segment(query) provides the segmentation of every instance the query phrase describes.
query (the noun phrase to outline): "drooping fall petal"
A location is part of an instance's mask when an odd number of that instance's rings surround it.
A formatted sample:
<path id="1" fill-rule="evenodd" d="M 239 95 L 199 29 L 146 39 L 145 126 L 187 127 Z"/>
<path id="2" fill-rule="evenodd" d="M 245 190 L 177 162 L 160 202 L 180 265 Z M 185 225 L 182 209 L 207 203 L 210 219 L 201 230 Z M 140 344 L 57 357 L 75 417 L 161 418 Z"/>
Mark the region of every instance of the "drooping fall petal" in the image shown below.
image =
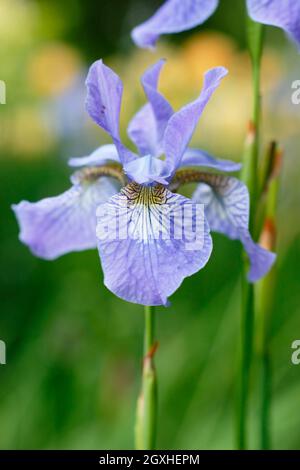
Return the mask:
<path id="1" fill-rule="evenodd" d="M 75 185 L 60 195 L 43 199 L 35 203 L 23 201 L 13 207 L 17 219 L 20 227 L 20 232 L 19 237 L 22 242 L 29 247 L 33 254 L 42 258 L 50 260 L 54 259 L 66 253 L 74 251 L 80 251 L 96 247 L 96 209 L 98 204 L 105 201 L 119 190 L 120 186 L 113 180 L 109 178 L 102 178 L 95 182 L 88 184 Z"/>
<path id="2" fill-rule="evenodd" d="M 192 275 L 204 266 L 208 260 L 212 249 L 212 244 L 208 226 L 203 213 L 196 204 L 180 195 L 172 193 L 162 186 L 143 186 L 133 183 L 124 188 L 120 193 L 114 196 L 105 205 L 100 205 L 97 211 L 98 221 L 97 229 L 98 245 L 104 276 L 105 285 L 116 295 L 128 301 L 145 305 L 166 305 L 169 297 L 180 285 L 185 277 Z"/>
<path id="3" fill-rule="evenodd" d="M 250 270 L 248 274 L 249 281 L 254 282 L 264 276 L 269 270 L 275 261 L 276 255 L 264 249 L 253 241 L 249 232 L 249 195 L 247 187 L 242 182 L 235 178 L 221 175 L 210 175 L 210 180 L 209 185 L 200 183 L 193 196 L 193 201 L 205 204 L 205 214 L 212 231 L 221 233 L 232 239 L 239 239 L 243 244 L 244 248 L 248 255 L 250 260 Z"/>

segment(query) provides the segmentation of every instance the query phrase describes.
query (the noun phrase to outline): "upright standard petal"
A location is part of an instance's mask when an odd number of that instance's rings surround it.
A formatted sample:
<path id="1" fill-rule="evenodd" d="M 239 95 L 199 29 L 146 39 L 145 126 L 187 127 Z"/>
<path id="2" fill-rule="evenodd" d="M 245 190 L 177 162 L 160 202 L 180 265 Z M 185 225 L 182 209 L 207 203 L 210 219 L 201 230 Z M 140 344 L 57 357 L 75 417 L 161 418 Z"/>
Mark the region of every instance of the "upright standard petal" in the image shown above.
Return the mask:
<path id="1" fill-rule="evenodd" d="M 220 84 L 221 80 L 228 74 L 227 70 L 223 67 L 216 67 L 206 72 L 204 79 L 204 84 L 199 97 L 193 102 L 183 107 L 171 117 L 167 125 L 164 136 L 164 141 L 163 145 L 166 156 L 166 161 L 172 171 L 174 172 L 180 164 L 183 155 L 188 145 L 196 127 L 200 117 L 205 107 L 213 93 Z"/>
<path id="2" fill-rule="evenodd" d="M 134 154 L 121 143 L 119 131 L 119 119 L 123 88 L 122 82 L 116 73 L 111 70 L 110 68 L 103 64 L 102 60 L 98 60 L 90 67 L 86 81 L 87 92 L 86 103 L 86 109 L 91 118 L 111 136 L 118 151 L 121 160 L 125 162 L 135 158 Z"/>
<path id="3" fill-rule="evenodd" d="M 97 124 L 110 134 L 113 139 L 120 140 L 119 131 L 119 118 L 123 89 L 122 82 L 116 73 L 104 64 L 102 60 L 98 60 L 90 67 L 86 81 L 87 92 L 86 103 L 86 107 L 87 111 L 96 124 Z"/>
<path id="4" fill-rule="evenodd" d="M 133 41 L 140 47 L 147 48 L 153 48 L 160 35 L 164 34 L 181 32 L 193 28 L 202 23 L 213 14 L 218 5 L 218 0 L 168 0 L 162 5 L 150 19 L 133 29 L 132 34 Z"/>
<path id="5" fill-rule="evenodd" d="M 155 117 L 157 127 L 158 139 L 162 139 L 163 134 L 167 124 L 169 120 L 173 113 L 173 110 L 170 104 L 158 90 L 158 83 L 161 70 L 166 60 L 161 59 L 147 70 L 142 77 L 141 81 L 146 95 L 151 106 Z"/>
<path id="6" fill-rule="evenodd" d="M 159 156 L 162 152 L 162 140 L 165 129 L 168 122 L 173 113 L 173 109 L 169 103 L 157 89 L 160 72 L 165 62 L 164 60 L 160 60 L 148 69 L 143 75 L 141 80 L 144 90 L 149 102 L 133 117 L 128 127 L 128 135 L 136 145 L 142 155 L 148 155 Z"/>
<path id="7" fill-rule="evenodd" d="M 297 44 L 300 48 L 300 4 L 299 0 L 247 0 L 247 6 L 250 17 L 257 22 L 282 28 Z"/>
<path id="8" fill-rule="evenodd" d="M 217 159 L 212 156 L 206 152 L 202 150 L 198 149 L 188 148 L 183 155 L 181 160 L 180 167 L 191 166 L 198 166 L 216 169 L 216 170 L 224 172 L 233 172 L 241 170 L 241 164 L 233 161 L 222 159 Z"/>
<path id="9" fill-rule="evenodd" d="M 131 183 L 104 205 L 99 206 L 97 212 L 98 219 L 97 232 L 99 252 L 104 273 L 105 286 L 118 296 L 128 301 L 146 305 L 167 305 L 168 297 L 179 287 L 185 277 L 192 275 L 204 266 L 208 260 L 212 249 L 212 243 L 208 226 L 204 217 L 203 207 L 196 204 L 180 195 L 172 193 L 161 185 L 153 186 L 141 186 L 135 183 Z"/>
<path id="10" fill-rule="evenodd" d="M 120 162 L 118 152 L 116 146 L 112 144 L 108 144 L 102 146 L 98 148 L 89 155 L 84 157 L 77 157 L 69 159 L 68 164 L 72 167 L 95 166 L 99 166 L 111 161 L 114 162 Z"/>
<path id="11" fill-rule="evenodd" d="M 221 175 L 212 175 L 207 175 L 207 184 L 201 183 L 198 187 L 193 196 L 193 201 L 205 204 L 205 214 L 212 231 L 222 233 L 232 239 L 238 239 L 242 242 L 250 260 L 250 270 L 248 274 L 248 278 L 250 282 L 254 282 L 261 278 L 268 272 L 275 260 L 276 255 L 264 249 L 253 241 L 249 232 L 249 196 L 247 188 L 242 182 L 235 178 Z"/>
<path id="12" fill-rule="evenodd" d="M 35 203 L 23 201 L 13 207 L 16 216 L 20 227 L 19 239 L 29 247 L 33 254 L 42 258 L 50 260 L 72 251 L 80 251 L 96 247 L 96 209 L 98 204 L 107 200 L 120 189 L 120 185 L 110 178 L 104 177 L 93 183 L 86 183 L 74 186 L 59 196 L 47 198 Z"/>
<path id="13" fill-rule="evenodd" d="M 136 146 L 141 156 L 149 154 L 157 157 L 160 153 L 160 147 L 158 143 L 156 120 L 153 111 L 152 106 L 148 102 L 134 115 L 129 124 L 127 129 L 128 135 L 132 141 Z"/>

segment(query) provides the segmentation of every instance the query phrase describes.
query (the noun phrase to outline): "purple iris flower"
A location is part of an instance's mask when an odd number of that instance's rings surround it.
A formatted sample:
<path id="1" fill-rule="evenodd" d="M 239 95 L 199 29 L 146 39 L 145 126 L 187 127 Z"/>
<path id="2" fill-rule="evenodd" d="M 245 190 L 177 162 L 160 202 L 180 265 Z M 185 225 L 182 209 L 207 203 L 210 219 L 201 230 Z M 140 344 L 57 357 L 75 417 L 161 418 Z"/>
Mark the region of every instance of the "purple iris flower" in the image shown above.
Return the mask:
<path id="1" fill-rule="evenodd" d="M 199 166 L 226 172 L 236 171 L 240 168 L 239 164 L 226 160 L 218 160 L 201 150 L 187 147 L 205 106 L 227 72 L 222 66 L 212 69 L 205 74 L 203 87 L 197 99 L 175 112 L 167 101 L 157 89 L 160 72 L 164 62 L 160 60 L 143 74 L 142 83 L 148 101 L 129 123 L 128 134 L 138 150 L 138 154 L 132 152 L 121 141 L 119 130 L 119 118 L 123 88 L 120 78 L 100 60 L 91 65 L 86 82 L 87 88 L 86 108 L 92 119 L 111 136 L 113 143 L 100 147 L 89 156 L 71 159 L 68 164 L 77 168 L 71 179 L 72 187 L 59 196 L 47 198 L 35 203 L 24 201 L 13 207 L 21 229 L 20 240 L 28 246 L 35 255 L 47 259 L 53 259 L 65 253 L 98 247 L 106 286 L 114 293 L 125 300 L 146 305 L 166 305 L 168 297 L 177 289 L 184 279 L 204 267 L 210 256 L 212 249 L 210 229 L 242 242 L 250 258 L 249 280 L 253 282 L 264 276 L 274 262 L 275 256 L 253 242 L 248 230 L 249 208 L 249 198 L 246 186 L 237 179 L 231 176 L 202 171 Z M 177 193 L 181 185 L 191 182 L 199 183 L 191 200 Z M 200 204 L 205 204 L 205 217 L 202 213 L 202 224 L 197 225 L 196 214 Z M 178 221 L 184 225 L 180 238 L 174 228 Z M 171 228 L 167 207 L 174 210 L 171 218 L 174 222 Z M 115 228 L 122 231 L 127 236 L 115 236 Z M 156 236 L 157 226 L 161 232 Z M 202 239 L 200 244 L 192 242 Z"/>
<path id="2" fill-rule="evenodd" d="M 139 47 L 148 48 L 153 48 L 160 35 L 165 34 L 176 33 L 191 29 L 205 22 L 214 12 L 219 4 L 219 0 L 167 0 L 156 12 L 152 17 L 132 30 L 132 37 L 134 41 Z M 263 24 L 275 26 L 283 29 L 293 41 L 294 41 L 300 46 L 300 0 L 247 0 L 247 7 L 249 16 L 255 21 Z"/>

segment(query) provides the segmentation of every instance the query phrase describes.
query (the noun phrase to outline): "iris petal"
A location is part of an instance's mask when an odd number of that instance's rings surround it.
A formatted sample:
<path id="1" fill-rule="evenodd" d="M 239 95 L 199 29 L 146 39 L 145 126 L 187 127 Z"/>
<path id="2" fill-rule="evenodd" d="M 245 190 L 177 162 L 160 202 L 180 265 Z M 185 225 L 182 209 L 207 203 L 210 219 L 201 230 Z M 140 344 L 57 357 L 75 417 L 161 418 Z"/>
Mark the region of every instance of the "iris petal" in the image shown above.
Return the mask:
<path id="1" fill-rule="evenodd" d="M 210 168 L 225 172 L 232 172 L 237 171 L 241 169 L 241 164 L 229 160 L 221 159 L 217 159 L 212 156 L 206 152 L 202 150 L 198 149 L 188 148 L 185 152 L 181 160 L 180 167 L 191 166 L 198 166 Z"/>
<path id="2" fill-rule="evenodd" d="M 173 114 L 173 110 L 171 106 L 162 94 L 158 90 L 158 82 L 161 70 L 166 60 L 161 59 L 156 63 L 152 66 L 148 68 L 142 77 L 141 81 L 146 95 L 153 110 L 156 122 L 158 138 L 159 144 L 163 136 L 164 131 L 168 122 L 170 118 Z"/>
<path id="3" fill-rule="evenodd" d="M 84 157 L 74 158 L 69 159 L 68 164 L 73 167 L 94 166 L 99 166 L 105 164 L 110 161 L 116 162 L 120 162 L 120 161 L 117 149 L 114 144 L 108 144 L 102 146 L 98 148 L 89 155 Z"/>
<path id="4" fill-rule="evenodd" d="M 205 214 L 212 231 L 218 232 L 226 235 L 231 239 L 238 239 L 242 242 L 250 260 L 250 270 L 248 274 L 248 278 L 250 282 L 255 282 L 267 273 L 275 261 L 276 255 L 264 249 L 253 241 L 249 232 L 249 194 L 247 188 L 242 182 L 235 178 L 221 175 L 211 175 L 210 185 L 200 184 L 193 195 L 193 201 L 205 204 Z"/>
<path id="5" fill-rule="evenodd" d="M 201 24 L 212 15 L 218 5 L 218 0 L 168 0 L 162 5 L 150 19 L 138 26 L 132 31 L 132 36 L 133 40 L 139 47 L 148 48 L 153 48 L 159 36 L 163 34 L 175 33 L 187 30 Z"/>
<path id="6" fill-rule="evenodd" d="M 185 277 L 192 275 L 204 266 L 208 260 L 212 249 L 212 243 L 207 222 L 202 211 L 201 223 L 196 221 L 197 206 L 183 196 L 172 193 L 160 185 L 147 187 L 132 183 L 114 196 L 104 205 L 100 205 L 97 211 L 98 221 L 97 227 L 98 245 L 104 276 L 105 285 L 116 295 L 128 301 L 145 305 L 167 305 L 168 297 L 179 287 Z M 115 226 L 116 231 L 112 230 Z"/>
<path id="7" fill-rule="evenodd" d="M 120 185 L 110 178 L 104 177 L 93 183 L 73 186 L 70 189 L 58 196 L 43 199 L 38 202 L 34 203 L 23 201 L 13 207 L 16 216 L 20 227 L 19 239 L 28 246 L 35 255 L 45 259 L 54 259 L 66 253 L 74 251 L 80 251 L 96 247 L 96 209 L 98 204 L 108 199 L 120 189 Z"/>
<path id="8" fill-rule="evenodd" d="M 164 161 L 150 155 L 146 155 L 124 165 L 124 171 L 130 179 L 140 184 L 149 184 L 155 182 L 163 184 L 168 185 L 168 175 L 169 177 L 168 169 Z"/>
<path id="9" fill-rule="evenodd" d="M 248 273 L 248 280 L 251 282 L 255 282 L 257 281 L 266 275 L 273 265 L 276 259 L 276 254 L 265 249 L 259 245 L 254 242 L 250 235 L 249 231 L 243 231 L 241 234 L 240 239 L 243 244 L 245 250 L 250 260 L 250 269 Z"/>
<path id="10" fill-rule="evenodd" d="M 90 67 L 86 81 L 87 90 L 86 105 L 87 111 L 92 119 L 111 136 L 120 156 L 121 162 L 126 162 L 135 158 L 135 155 L 121 143 L 119 132 L 119 119 L 121 103 L 123 91 L 123 86 L 121 81 L 117 74 L 104 64 L 102 60 L 98 60 Z"/>
<path id="11" fill-rule="evenodd" d="M 145 93 L 150 103 L 145 106 L 134 116 L 129 125 L 128 129 L 128 133 L 130 137 L 137 146 L 142 155 L 150 154 L 154 156 L 159 156 L 162 152 L 162 140 L 164 131 L 169 120 L 173 113 L 172 107 L 159 91 L 157 90 L 160 73 L 165 60 L 161 59 L 156 63 L 146 70 L 141 80 Z"/>
<path id="12" fill-rule="evenodd" d="M 145 155 L 149 154 L 155 156 L 160 155 L 160 149 L 158 144 L 157 129 L 156 120 L 153 111 L 152 106 L 148 102 L 134 115 L 129 124 L 127 129 L 128 135 L 139 151 L 140 155 Z"/>
<path id="13" fill-rule="evenodd" d="M 217 67 L 206 72 L 204 79 L 204 83 L 199 97 L 193 102 L 183 107 L 171 117 L 167 125 L 164 136 L 164 141 L 163 145 L 166 156 L 166 161 L 172 171 L 174 172 L 180 164 L 183 155 L 188 145 L 196 127 L 199 119 L 205 107 L 213 93 L 220 84 L 221 80 L 228 74 L 227 70 L 223 67 Z"/>
<path id="14" fill-rule="evenodd" d="M 264 24 L 271 25 L 282 28 L 300 47 L 300 2 L 297 0 L 247 0 L 247 6 L 249 14 L 253 20 Z"/>

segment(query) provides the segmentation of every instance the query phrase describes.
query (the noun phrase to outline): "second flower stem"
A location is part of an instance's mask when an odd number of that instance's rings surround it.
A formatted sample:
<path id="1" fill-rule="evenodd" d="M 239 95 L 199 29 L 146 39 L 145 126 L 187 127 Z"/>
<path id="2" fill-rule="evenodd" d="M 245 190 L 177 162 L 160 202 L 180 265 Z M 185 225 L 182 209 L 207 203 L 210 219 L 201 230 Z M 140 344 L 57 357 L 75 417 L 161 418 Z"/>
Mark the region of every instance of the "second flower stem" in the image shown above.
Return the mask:
<path id="1" fill-rule="evenodd" d="M 260 89 L 260 81 L 261 61 L 263 45 L 263 25 L 254 22 L 248 17 L 248 42 L 252 65 L 253 100 L 252 119 L 250 123 L 244 158 L 244 165 L 242 174 L 242 178 L 248 187 L 251 201 L 250 214 L 250 231 L 253 235 L 255 231 L 255 220 L 258 197 L 258 169 L 259 147 L 260 115 L 261 110 Z M 243 282 L 242 292 L 243 300 L 241 310 L 241 341 L 238 386 L 236 438 L 238 449 L 246 449 L 248 446 L 247 435 L 247 425 L 250 379 L 253 347 L 254 323 L 254 286 L 246 280 L 249 264 L 247 257 L 245 256 L 242 284 Z"/>
<path id="2" fill-rule="evenodd" d="M 250 375 L 252 358 L 253 342 L 254 314 L 254 290 L 252 285 L 247 282 L 245 278 L 242 279 L 242 294 L 243 300 L 242 307 L 241 330 L 241 345 L 239 369 L 238 384 L 237 417 L 237 449 L 247 449 L 247 420 L 249 395 Z"/>

